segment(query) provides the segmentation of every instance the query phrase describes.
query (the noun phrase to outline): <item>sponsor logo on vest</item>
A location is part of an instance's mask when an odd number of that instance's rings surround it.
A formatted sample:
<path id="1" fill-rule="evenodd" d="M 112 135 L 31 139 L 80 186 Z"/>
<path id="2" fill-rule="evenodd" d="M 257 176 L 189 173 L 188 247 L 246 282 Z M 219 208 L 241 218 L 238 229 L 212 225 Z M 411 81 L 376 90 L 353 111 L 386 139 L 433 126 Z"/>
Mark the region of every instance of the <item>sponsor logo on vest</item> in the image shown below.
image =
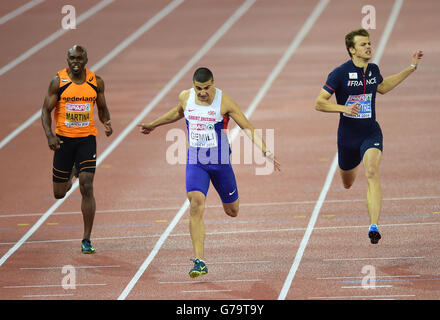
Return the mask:
<path id="1" fill-rule="evenodd" d="M 83 96 L 81 97 L 62 97 L 62 100 L 66 102 L 77 102 L 81 101 L 86 102 L 94 102 L 96 99 L 96 97 L 87 97 Z"/>
<path id="2" fill-rule="evenodd" d="M 357 80 L 349 80 L 347 83 L 348 88 L 349 87 L 354 86 L 363 86 L 363 81 Z M 376 84 L 376 77 L 369 79 L 366 80 L 366 85 L 369 85 Z"/>

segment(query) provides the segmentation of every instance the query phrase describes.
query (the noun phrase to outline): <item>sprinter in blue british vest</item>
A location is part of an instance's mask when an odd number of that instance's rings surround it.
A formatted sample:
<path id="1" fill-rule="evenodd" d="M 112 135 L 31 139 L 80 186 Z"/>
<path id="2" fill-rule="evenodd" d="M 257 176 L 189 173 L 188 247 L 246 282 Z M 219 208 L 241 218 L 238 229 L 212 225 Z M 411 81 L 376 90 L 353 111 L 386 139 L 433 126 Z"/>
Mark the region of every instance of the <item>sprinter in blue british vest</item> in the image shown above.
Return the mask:
<path id="1" fill-rule="evenodd" d="M 139 124 L 141 133 L 148 134 L 157 127 L 174 122 L 185 117 L 188 133 L 188 152 L 186 170 L 186 190 L 190 205 L 190 233 L 194 251 L 194 266 L 189 273 L 190 277 L 194 278 L 207 273 L 208 269 L 204 260 L 204 250 L 205 230 L 203 218 L 206 196 L 211 181 L 221 199 L 225 213 L 232 217 L 236 217 L 239 210 L 239 202 L 238 189 L 235 177 L 230 161 L 230 147 L 226 132 L 230 117 L 234 120 L 246 133 L 253 142 L 273 164 L 274 170 L 280 170 L 280 164 L 274 156 L 273 151 L 268 150 L 264 141 L 257 133 L 252 125 L 234 101 L 225 93 L 214 85 L 214 78 L 212 72 L 207 68 L 202 67 L 195 71 L 193 77 L 193 88 L 180 92 L 178 105 L 152 122 Z"/>
<path id="2" fill-rule="evenodd" d="M 370 220 L 368 235 L 372 244 L 377 244 L 381 237 L 378 226 L 382 202 L 382 193 L 379 176 L 379 169 L 383 148 L 383 138 L 380 126 L 376 119 L 375 101 L 377 92 L 384 94 L 393 89 L 417 69 L 418 62 L 423 55 L 423 51 L 417 51 L 412 55 L 410 66 L 395 75 L 383 78 L 377 65 L 368 61 L 372 58 L 372 48 L 368 31 L 363 28 L 349 32 L 345 37 L 346 48 L 351 59 L 334 69 L 329 75 L 315 102 L 315 108 L 319 111 L 340 113 L 337 141 L 339 169 L 344 187 L 348 190 L 354 183 L 359 164 L 363 162 L 368 185 L 367 196 L 367 204 Z M 334 93 L 336 97 L 336 103 L 329 101 Z"/>

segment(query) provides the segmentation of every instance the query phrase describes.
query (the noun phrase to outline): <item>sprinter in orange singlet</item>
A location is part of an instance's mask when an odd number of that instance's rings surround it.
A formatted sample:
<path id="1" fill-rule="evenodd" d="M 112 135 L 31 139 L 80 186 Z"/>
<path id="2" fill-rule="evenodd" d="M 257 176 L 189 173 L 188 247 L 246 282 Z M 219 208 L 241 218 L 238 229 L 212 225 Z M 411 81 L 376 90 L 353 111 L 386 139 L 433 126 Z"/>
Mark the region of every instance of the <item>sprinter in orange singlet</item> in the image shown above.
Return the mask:
<path id="1" fill-rule="evenodd" d="M 106 104 L 104 93 L 104 81 L 91 71 L 85 68 L 88 60 L 85 48 L 75 45 L 68 50 L 67 57 L 68 68 L 60 70 L 50 83 L 48 91 L 45 97 L 41 115 L 42 123 L 48 142 L 49 148 L 54 151 L 53 166 L 53 190 L 55 198 L 60 199 L 64 197 L 71 187 L 73 175 L 79 178 L 79 184 L 82 197 L 81 207 L 84 224 L 84 231 L 81 249 L 83 253 L 94 253 L 95 250 L 90 241 L 96 207 L 93 191 L 93 180 L 96 167 L 96 137 L 98 133 L 95 123 L 93 113 L 95 102 L 98 109 L 99 120 L 104 124 L 105 136 L 110 136 L 113 132 L 110 119 L 110 114 Z M 55 135 L 52 130 L 51 113 L 53 109 L 56 126 Z"/>

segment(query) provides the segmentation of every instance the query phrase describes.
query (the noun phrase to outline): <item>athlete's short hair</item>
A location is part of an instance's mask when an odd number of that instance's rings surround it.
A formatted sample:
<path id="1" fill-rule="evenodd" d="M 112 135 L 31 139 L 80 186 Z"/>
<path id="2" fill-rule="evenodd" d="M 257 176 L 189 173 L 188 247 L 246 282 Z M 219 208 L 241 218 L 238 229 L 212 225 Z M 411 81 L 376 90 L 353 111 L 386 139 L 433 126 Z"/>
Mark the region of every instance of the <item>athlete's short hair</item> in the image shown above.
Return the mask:
<path id="1" fill-rule="evenodd" d="M 354 39 L 355 36 L 361 36 L 370 37 L 370 36 L 367 30 L 362 28 L 360 29 L 354 30 L 348 33 L 345 37 L 345 42 L 346 48 L 350 57 L 352 57 L 352 55 L 349 49 L 354 47 L 355 46 Z"/>
<path id="2" fill-rule="evenodd" d="M 194 73 L 193 77 L 193 81 L 196 81 L 202 83 L 206 82 L 210 80 L 214 80 L 212 72 L 207 68 L 205 67 L 199 67 Z"/>
<path id="3" fill-rule="evenodd" d="M 87 53 L 86 49 L 82 46 L 78 45 L 73 45 L 68 51 L 68 56 L 70 52 L 77 50 L 80 51 L 87 59 Z"/>

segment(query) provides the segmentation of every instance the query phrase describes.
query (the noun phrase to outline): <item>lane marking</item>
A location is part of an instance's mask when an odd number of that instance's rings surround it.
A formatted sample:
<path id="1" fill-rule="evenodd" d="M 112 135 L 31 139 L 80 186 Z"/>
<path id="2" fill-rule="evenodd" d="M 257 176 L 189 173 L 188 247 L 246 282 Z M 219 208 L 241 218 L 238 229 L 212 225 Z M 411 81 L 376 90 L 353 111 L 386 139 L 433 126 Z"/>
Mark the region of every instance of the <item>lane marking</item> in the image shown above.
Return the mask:
<path id="1" fill-rule="evenodd" d="M 225 235 L 227 234 L 232 235 L 236 234 L 259 233 L 276 233 L 298 231 L 305 231 L 307 228 L 276 228 L 278 229 L 241 230 L 237 230 L 217 232 L 207 232 L 206 235 Z M 134 239 L 157 238 L 161 236 L 159 233 L 154 235 L 137 235 L 133 236 L 111 237 L 102 237 L 94 238 L 94 240 L 99 241 L 104 240 L 102 241 L 110 240 L 110 241 L 126 239 Z M 422 227 L 431 226 L 435 226 L 440 225 L 440 222 L 434 222 L 430 223 L 420 223 L 402 224 L 398 224 L 380 225 L 383 227 L 400 227 L 404 226 L 411 227 L 416 227 L 420 226 Z M 58 239 L 56 240 L 34 240 L 25 242 L 25 244 L 55 243 L 64 242 L 75 242 L 83 240 L 81 239 Z M 318 227 L 313 230 L 322 231 L 326 231 L 338 229 L 344 229 L 365 228 L 369 226 L 340 226 Z M 170 234 L 169 237 L 180 237 L 184 236 L 186 237 L 190 235 L 189 233 L 178 233 L 174 234 Z M 0 245 L 11 245 L 16 242 L 0 242 Z"/>
<path id="2" fill-rule="evenodd" d="M 440 278 L 407 278 L 403 279 L 383 279 L 377 280 L 375 281 L 382 282 L 402 282 L 421 281 L 439 281 L 440 279 Z M 344 281 L 339 281 L 337 282 L 344 283 L 361 283 L 361 281 L 359 280 L 342 280 Z"/>
<path id="3" fill-rule="evenodd" d="M 185 293 L 207 293 L 224 292 L 230 292 L 233 290 L 229 289 L 218 289 L 216 290 L 183 290 L 180 292 Z"/>
<path id="4" fill-rule="evenodd" d="M 338 153 L 336 152 L 319 197 L 310 219 L 309 224 L 296 254 L 290 270 L 287 276 L 278 298 L 278 300 L 284 300 L 286 297 L 296 273 L 313 230 L 318 216 L 333 179 L 333 177 L 338 165 Z M 398 16 L 403 0 L 396 0 L 393 7 L 380 41 L 379 46 L 374 57 L 373 62 L 378 64 L 382 55 L 387 42 Z"/>
<path id="5" fill-rule="evenodd" d="M 244 114 L 249 118 L 257 107 L 267 91 L 304 38 L 309 31 L 316 20 L 329 0 L 321 0 L 303 26 L 293 40 L 263 85 L 258 91 L 256 96 Z M 143 273 L 152 261 L 161 247 L 189 206 L 189 202 L 187 199 L 168 227 L 162 235 L 150 254 L 144 262 L 130 282 L 118 298 L 119 301 L 125 299 Z M 237 125 L 232 131 L 229 140 L 231 144 L 240 130 Z M 251 1 L 246 1 L 244 5 L 240 8 L 244 13 L 256 0 Z"/>
<path id="6" fill-rule="evenodd" d="M 365 286 L 341 286 L 341 289 L 365 289 Z M 379 288 L 391 288 L 394 286 L 392 285 L 374 285 L 374 289 Z"/>
<path id="7" fill-rule="evenodd" d="M 170 13 L 181 4 L 185 0 L 174 0 L 155 15 L 128 37 L 90 68 L 91 71 L 95 72 L 111 60 L 130 45 L 132 43 Z M 21 125 L 13 131 L 0 142 L 0 149 L 2 148 L 14 138 L 28 127 L 34 122 L 41 117 L 41 109 L 40 109 Z M 82 17 L 82 21 L 83 21 L 107 5 L 115 0 L 105 0 L 108 1 L 104 3 L 92 13 L 90 13 L 85 17 L 79 16 L 77 22 Z M 89 10 L 91 10 L 99 6 L 99 4 Z M 2 74 L 0 70 L 0 77 Z M 35 52 L 31 52 L 33 55 Z"/>
<path id="8" fill-rule="evenodd" d="M 54 266 L 52 267 L 20 267 L 20 270 L 55 270 L 62 269 L 65 267 L 63 266 Z M 74 266 L 75 269 L 85 269 L 104 268 L 120 268 L 120 265 L 102 265 L 100 266 Z"/>
<path id="9" fill-rule="evenodd" d="M 341 277 L 331 277 L 315 278 L 318 280 L 333 280 L 350 279 L 362 279 L 365 277 L 363 276 L 343 276 Z M 404 275 L 386 276 L 380 276 L 376 275 L 376 278 L 401 278 L 410 277 L 408 278 L 416 277 L 420 277 L 420 275 Z"/>
<path id="10" fill-rule="evenodd" d="M 260 260 L 254 261 L 256 260 L 250 261 L 232 261 L 226 262 L 216 261 L 218 262 L 212 261 L 206 261 L 205 259 L 205 262 L 211 265 L 226 264 L 252 264 L 267 263 L 271 263 L 272 261 L 264 260 Z M 174 266 L 186 266 L 189 264 L 187 263 L 172 263 L 169 265 Z"/>
<path id="11" fill-rule="evenodd" d="M 46 0 L 32 0 L 18 8 L 5 15 L 0 18 L 0 25 L 1 25 L 12 19 L 25 12 L 29 10 L 39 4 L 45 1 Z"/>
<path id="12" fill-rule="evenodd" d="M 21 297 L 26 298 L 34 298 L 51 297 L 59 297 L 74 296 L 74 294 L 45 294 L 42 294 L 38 295 L 24 295 Z"/>
<path id="13" fill-rule="evenodd" d="M 116 209 L 100 210 L 96 210 L 96 213 L 119 213 L 123 212 L 126 213 L 152 211 L 172 211 L 177 210 L 181 207 L 175 206 L 171 207 L 161 207 L 129 208 Z M 290 201 L 268 202 L 240 203 L 240 207 L 269 206 L 299 205 L 317 204 L 315 200 L 311 200 L 309 201 Z M 421 200 L 440 199 L 440 196 L 415 196 L 413 197 L 406 197 L 384 198 L 383 201 L 392 201 L 415 200 Z M 0 218 L 22 217 L 41 216 L 45 213 L 18 213 L 16 214 L 6 214 L 0 215 Z M 367 201 L 364 199 L 350 199 L 340 200 L 334 199 L 336 200 L 326 200 L 326 203 L 340 203 L 363 202 Z M 56 212 L 52 215 L 65 215 L 82 214 L 81 211 L 67 211 L 63 212 Z M 206 205 L 206 208 L 223 208 L 223 205 Z M 307 216 L 299 215 L 294 217 L 302 218 Z M 440 214 L 440 212 L 434 212 L 434 214 Z"/>
<path id="14" fill-rule="evenodd" d="M 31 228 L 7 253 L 0 258 L 0 268 L 6 260 L 29 238 L 60 205 L 78 188 L 80 180 L 76 179 L 72 186 L 63 199 L 58 200 L 49 209 Z M 135 128 L 138 122 L 150 112 L 158 102 L 152 103 L 146 107 L 144 109 L 122 132 L 104 151 L 97 162 L 97 166 L 113 151 L 130 132 L 134 128 Z M 147 31 L 147 24 L 151 28 L 153 22 L 156 23 L 161 19 L 167 15 L 179 5 L 184 0 L 175 0 L 163 9 L 152 18 L 143 26 L 140 29 Z M 133 42 L 136 38 L 132 38 Z M 166 95 L 164 91 L 162 95 Z M 128 46 L 128 43 L 124 44 Z M 0 147 L 1 149 L 1 142 Z"/>
<path id="15" fill-rule="evenodd" d="M 373 257 L 353 258 L 343 258 L 327 259 L 323 259 L 323 261 L 355 261 L 374 260 L 393 260 L 412 259 L 423 259 L 426 257 L 422 256 L 416 256 L 412 257 Z"/>
<path id="16" fill-rule="evenodd" d="M 203 283 L 207 283 L 205 284 L 212 283 L 223 283 L 242 282 L 259 282 L 264 280 L 258 279 L 235 279 L 233 280 L 210 280 L 202 281 L 204 280 L 196 281 L 192 280 L 182 281 L 159 281 L 159 284 L 186 284 Z"/>
<path id="17" fill-rule="evenodd" d="M 3 286 L 3 288 L 8 289 L 30 288 L 42 288 L 57 287 L 61 287 L 64 285 L 62 284 L 40 284 L 36 285 L 26 285 L 8 286 Z M 75 284 L 75 286 L 85 286 L 83 287 L 90 286 L 105 286 L 108 284 Z"/>

